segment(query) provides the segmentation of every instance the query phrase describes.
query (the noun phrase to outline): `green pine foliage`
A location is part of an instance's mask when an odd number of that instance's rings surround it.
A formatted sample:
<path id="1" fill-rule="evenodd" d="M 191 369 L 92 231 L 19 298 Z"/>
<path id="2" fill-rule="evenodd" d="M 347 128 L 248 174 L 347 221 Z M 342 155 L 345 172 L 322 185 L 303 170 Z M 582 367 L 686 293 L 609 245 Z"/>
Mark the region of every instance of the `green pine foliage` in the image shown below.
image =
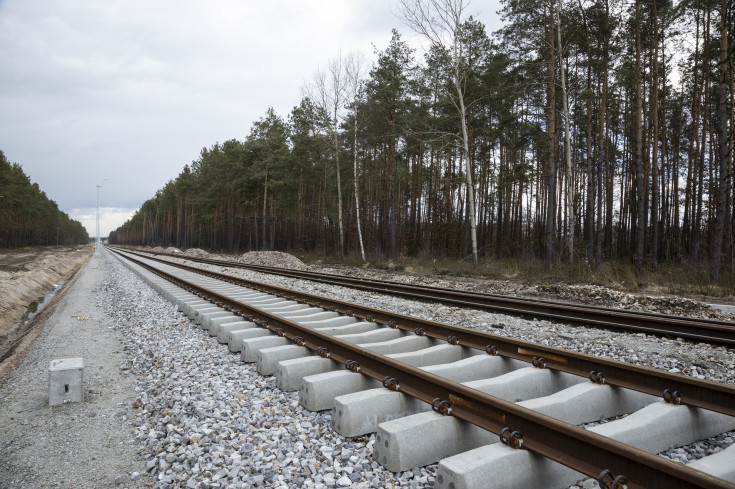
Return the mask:
<path id="1" fill-rule="evenodd" d="M 359 186 L 361 227 L 367 253 L 376 257 L 467 258 L 471 252 L 467 168 L 472 174 L 478 247 L 480 258 L 549 258 L 595 269 L 607 260 L 695 263 L 721 256 L 732 268 L 734 261 L 735 215 L 733 203 L 733 126 L 735 121 L 732 55 L 719 62 L 722 31 L 734 46 L 732 3 L 659 0 L 504 0 L 504 29 L 492 35 L 474 18 L 464 19 L 455 52 L 436 44 L 423 55 L 411 49 L 395 29 L 387 48 L 376 51 L 374 64 L 335 122 L 319 102 L 304 98 L 285 120 L 269 109 L 243 141 L 233 140 L 207 148 L 110 237 L 116 243 L 210 248 L 229 251 L 271 249 L 340 256 L 338 212 L 342 207 L 346 253 L 358 253 L 354 188 Z M 566 174 L 560 67 L 568 84 L 572 170 Z M 462 93 L 469 144 L 466 157 L 463 148 L 457 94 Z M 461 91 L 456 89 L 452 58 L 459 55 Z M 724 234 L 718 249 L 712 247 L 718 221 Z M 565 245 L 569 233 L 574 233 L 575 250 L 571 257 Z M 556 9 L 560 11 L 561 50 L 557 42 Z M 340 162 L 341 203 L 336 182 L 337 156 Z M 340 131 L 338 144 L 329 138 L 336 121 Z M 357 153 L 357 183 L 350 164 Z M 573 217 L 567 215 L 567 192 L 573 205 Z"/>
<path id="2" fill-rule="evenodd" d="M 80 222 L 72 219 L 65 213 L 59 210 L 56 202 L 48 198 L 36 183 L 32 183 L 30 179 L 23 171 L 21 165 L 9 162 L 0 150 L 0 221 L 0 248 L 31 246 L 66 245 L 83 244 L 88 242 L 88 234 Z"/>

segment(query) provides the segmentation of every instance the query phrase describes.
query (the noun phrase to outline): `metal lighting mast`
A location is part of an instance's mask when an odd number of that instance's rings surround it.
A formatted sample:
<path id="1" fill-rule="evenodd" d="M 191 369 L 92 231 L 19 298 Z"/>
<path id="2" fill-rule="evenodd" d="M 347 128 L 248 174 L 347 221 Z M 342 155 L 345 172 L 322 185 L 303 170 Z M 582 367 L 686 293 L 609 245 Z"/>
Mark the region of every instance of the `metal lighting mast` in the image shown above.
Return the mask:
<path id="1" fill-rule="evenodd" d="M 103 183 L 96 185 L 97 189 L 97 195 L 96 218 L 96 245 L 95 252 L 99 246 L 100 237 L 99 216 L 99 191 L 100 189 L 108 179 L 104 179 Z"/>

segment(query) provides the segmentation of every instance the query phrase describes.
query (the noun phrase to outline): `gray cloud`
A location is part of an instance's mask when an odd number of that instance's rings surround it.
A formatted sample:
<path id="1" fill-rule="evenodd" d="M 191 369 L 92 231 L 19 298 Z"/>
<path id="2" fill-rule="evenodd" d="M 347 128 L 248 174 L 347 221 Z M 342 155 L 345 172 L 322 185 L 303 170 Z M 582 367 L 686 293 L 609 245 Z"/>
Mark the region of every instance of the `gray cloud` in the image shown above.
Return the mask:
<path id="1" fill-rule="evenodd" d="M 299 102 L 301 87 L 317 67 L 341 52 L 360 51 L 371 57 L 374 45 L 381 50 L 387 45 L 392 27 L 408 33 L 392 13 L 394 3 L 371 0 L 321 0 L 315 3 L 298 0 L 251 1 L 143 0 L 96 2 L 85 0 L 7 0 L 0 2 L 0 146 L 10 161 L 18 163 L 64 211 L 83 217 L 91 236 L 96 228 L 88 225 L 88 208 L 95 209 L 96 186 L 107 177 L 100 204 L 111 209 L 104 219 L 103 234 L 122 223 L 130 213 L 199 155 L 201 148 L 230 138 L 244 139 L 252 125 L 271 106 L 284 117 Z"/>

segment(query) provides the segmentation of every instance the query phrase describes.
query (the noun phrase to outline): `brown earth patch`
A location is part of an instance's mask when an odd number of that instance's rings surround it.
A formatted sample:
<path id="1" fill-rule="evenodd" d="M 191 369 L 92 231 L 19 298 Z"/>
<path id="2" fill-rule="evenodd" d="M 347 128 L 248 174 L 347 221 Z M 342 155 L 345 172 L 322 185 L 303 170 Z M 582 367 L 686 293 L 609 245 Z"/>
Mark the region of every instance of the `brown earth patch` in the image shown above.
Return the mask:
<path id="1" fill-rule="evenodd" d="M 24 248 L 16 250 L 4 250 L 0 254 L 0 335 L 5 335 L 17 327 L 20 320 L 26 311 L 30 303 L 49 292 L 60 280 L 65 280 L 78 270 L 91 256 L 94 251 L 94 245 L 85 245 L 74 247 L 40 247 Z"/>

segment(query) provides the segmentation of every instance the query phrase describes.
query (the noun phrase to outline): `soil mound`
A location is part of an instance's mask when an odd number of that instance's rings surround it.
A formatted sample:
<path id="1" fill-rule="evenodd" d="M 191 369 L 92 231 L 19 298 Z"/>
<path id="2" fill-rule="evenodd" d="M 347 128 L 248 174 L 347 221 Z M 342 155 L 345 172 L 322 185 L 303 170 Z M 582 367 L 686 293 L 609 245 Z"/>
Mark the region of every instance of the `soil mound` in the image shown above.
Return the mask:
<path id="1" fill-rule="evenodd" d="M 210 255 L 207 251 L 197 248 L 191 248 L 186 250 L 183 254 L 190 256 L 199 257 L 206 257 Z"/>
<path id="2" fill-rule="evenodd" d="M 247 264 L 269 266 L 285 268 L 305 269 L 306 265 L 301 260 L 294 256 L 287 253 L 275 251 L 251 251 L 240 256 L 239 261 Z"/>

